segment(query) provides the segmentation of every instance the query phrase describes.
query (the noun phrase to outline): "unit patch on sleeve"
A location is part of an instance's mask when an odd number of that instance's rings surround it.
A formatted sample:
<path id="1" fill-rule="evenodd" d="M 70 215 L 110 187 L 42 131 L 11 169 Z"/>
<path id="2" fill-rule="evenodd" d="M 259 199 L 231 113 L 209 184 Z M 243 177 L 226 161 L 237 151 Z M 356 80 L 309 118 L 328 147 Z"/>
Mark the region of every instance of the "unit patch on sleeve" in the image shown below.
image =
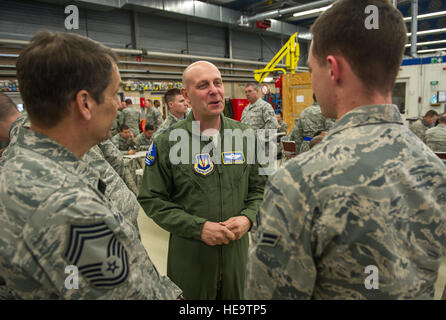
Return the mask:
<path id="1" fill-rule="evenodd" d="M 152 141 L 152 143 L 149 148 L 146 154 L 145 163 L 147 166 L 151 166 L 154 164 L 156 157 L 156 146 Z"/>
<path id="2" fill-rule="evenodd" d="M 205 154 L 199 154 L 195 155 L 195 159 L 194 170 L 198 173 L 205 176 L 209 174 L 213 171 L 214 167 L 214 164 L 212 163 L 210 155 L 207 153 Z"/>
<path id="3" fill-rule="evenodd" d="M 223 164 L 243 164 L 245 160 L 243 152 L 223 152 L 222 155 Z"/>
<path id="4" fill-rule="evenodd" d="M 99 223 L 92 225 L 70 225 L 67 244 L 64 256 L 70 264 L 76 266 L 81 274 L 95 287 L 105 289 L 109 289 L 118 286 L 127 279 L 129 272 L 128 255 L 124 247 L 109 228 L 103 223 Z"/>

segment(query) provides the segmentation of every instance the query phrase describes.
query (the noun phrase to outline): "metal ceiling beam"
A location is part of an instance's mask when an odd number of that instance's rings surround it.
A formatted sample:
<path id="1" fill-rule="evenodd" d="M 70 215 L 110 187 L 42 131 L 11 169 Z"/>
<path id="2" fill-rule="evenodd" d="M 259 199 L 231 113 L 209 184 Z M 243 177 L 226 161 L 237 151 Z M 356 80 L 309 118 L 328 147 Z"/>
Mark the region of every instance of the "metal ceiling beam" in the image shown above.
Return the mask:
<path id="1" fill-rule="evenodd" d="M 413 58 L 417 57 L 417 39 L 418 21 L 417 17 L 418 15 L 418 0 L 412 0 L 411 7 L 412 16 L 411 31 L 412 34 L 411 39 L 411 46 L 410 53 Z"/>
<path id="2" fill-rule="evenodd" d="M 240 17 L 240 24 L 246 24 L 250 22 L 253 22 L 265 19 L 269 19 L 278 17 L 282 17 L 284 15 L 300 12 L 312 9 L 326 6 L 331 4 L 336 0 L 323 0 L 315 2 L 288 8 L 275 10 L 254 15 L 249 17 L 245 16 Z"/>

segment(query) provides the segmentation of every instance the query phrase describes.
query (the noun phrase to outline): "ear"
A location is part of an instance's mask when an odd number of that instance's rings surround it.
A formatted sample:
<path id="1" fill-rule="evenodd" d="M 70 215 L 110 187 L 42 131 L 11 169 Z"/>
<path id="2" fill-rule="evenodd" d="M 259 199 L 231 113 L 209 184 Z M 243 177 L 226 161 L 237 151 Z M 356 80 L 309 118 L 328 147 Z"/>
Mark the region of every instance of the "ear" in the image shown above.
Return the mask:
<path id="1" fill-rule="evenodd" d="M 188 99 L 188 95 L 186 90 L 184 87 L 180 89 L 181 93 L 185 99 Z"/>
<path id="2" fill-rule="evenodd" d="M 91 96 L 88 91 L 84 90 L 80 90 L 76 95 L 75 100 L 75 108 L 78 112 L 81 117 L 85 120 L 90 120 L 92 116 L 92 109 L 94 100 Z"/>
<path id="3" fill-rule="evenodd" d="M 340 59 L 334 56 L 330 55 L 328 56 L 327 56 L 326 60 L 329 65 L 329 69 L 328 72 L 330 73 L 330 77 L 332 81 L 338 82 L 340 78 L 341 74 L 341 63 Z"/>

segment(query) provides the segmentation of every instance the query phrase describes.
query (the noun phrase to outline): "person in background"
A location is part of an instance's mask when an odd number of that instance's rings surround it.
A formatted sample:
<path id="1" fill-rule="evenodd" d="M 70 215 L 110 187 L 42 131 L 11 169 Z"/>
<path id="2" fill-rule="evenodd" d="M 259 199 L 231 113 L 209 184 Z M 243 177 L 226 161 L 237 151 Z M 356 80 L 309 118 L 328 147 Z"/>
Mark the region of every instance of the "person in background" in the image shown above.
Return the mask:
<path id="1" fill-rule="evenodd" d="M 288 128 L 287 124 L 283 121 L 283 115 L 281 111 L 280 110 L 277 114 L 276 112 L 276 117 L 278 124 L 278 129 L 277 131 L 278 135 L 277 140 L 279 141 L 278 146 L 277 158 L 279 161 L 282 157 L 283 148 L 281 143 L 280 142 L 282 138 L 286 138 L 287 132 L 287 128 Z"/>
<path id="2" fill-rule="evenodd" d="M 150 124 L 155 127 L 159 128 L 161 125 L 163 121 L 163 117 L 159 109 L 156 105 L 157 104 L 159 105 L 159 101 L 155 99 L 154 103 L 155 105 L 152 105 L 152 103 L 146 103 L 146 124 Z"/>
<path id="3" fill-rule="evenodd" d="M 169 128 L 179 121 L 184 119 L 187 111 L 187 107 L 185 99 L 181 93 L 180 89 L 174 88 L 167 91 L 164 97 L 165 102 L 168 107 L 169 113 L 167 118 L 163 122 L 154 135 L 156 136 L 160 133 Z"/>
<path id="4" fill-rule="evenodd" d="M 130 99 L 126 99 L 125 102 L 127 106 L 122 112 L 122 122 L 121 126 L 124 125 L 128 127 L 135 137 L 140 133 L 139 127 L 139 123 L 141 122 L 140 112 L 132 105 L 132 100 Z"/>
<path id="5" fill-rule="evenodd" d="M 319 145 L 289 161 L 269 178 L 260 210 L 259 228 L 250 251 L 247 273 L 246 299 L 432 299 L 440 265 L 446 253 L 446 167 L 436 155 L 405 126 L 398 107 L 392 104 L 392 89 L 401 64 L 407 40 L 407 30 L 401 12 L 387 0 L 337 0 L 330 8 L 320 15 L 310 29 L 312 36 L 308 59 L 312 85 L 323 115 L 338 120 Z M 364 11 L 370 5 L 378 8 L 379 28 L 370 30 L 364 23 Z"/>
<path id="6" fill-rule="evenodd" d="M 157 129 L 155 128 L 150 124 L 146 124 L 145 127 L 145 131 L 141 133 L 136 137 L 135 141 L 136 149 L 139 151 L 149 150 L 148 149 L 152 143 L 152 137 L 154 133 Z"/>
<path id="7" fill-rule="evenodd" d="M 125 101 L 122 101 L 119 107 L 118 106 L 118 111 L 116 117 L 113 122 L 111 130 L 111 135 L 113 136 L 119 133 L 119 128 L 123 123 L 123 115 L 122 111 L 127 107 L 127 105 Z"/>
<path id="8" fill-rule="evenodd" d="M 296 154 L 300 154 L 309 150 L 309 143 L 317 131 L 328 131 L 332 127 L 334 123 L 334 119 L 329 119 L 323 116 L 321 112 L 321 108 L 316 99 L 316 96 L 313 92 L 313 97 L 314 103 L 310 106 L 306 108 L 301 112 L 300 116 L 294 120 L 294 126 L 289 135 L 288 139 L 295 142 L 296 148 Z"/>
<path id="9" fill-rule="evenodd" d="M 436 123 L 438 118 L 438 114 L 437 112 L 433 110 L 429 110 L 422 119 L 419 119 L 410 125 L 410 130 L 418 137 L 424 142 L 425 142 L 425 134 L 427 129 L 432 128 L 434 127 Z"/>
<path id="10" fill-rule="evenodd" d="M 14 102 L 7 95 L 0 92 L 0 142 L 2 142 L 2 145 L 0 145 L 0 157 L 5 149 L 4 148 L 8 145 L 9 141 L 9 131 L 12 124 L 19 116 L 20 114 Z"/>
<path id="11" fill-rule="evenodd" d="M 128 155 L 132 155 L 136 153 L 135 137 L 134 136 L 132 131 L 130 131 L 130 128 L 124 124 L 120 128 L 120 132 L 111 138 L 111 142 L 117 147 L 122 154 Z"/>
<path id="12" fill-rule="evenodd" d="M 446 152 L 446 112 L 438 116 L 438 125 L 435 127 L 426 130 L 425 135 L 425 141 L 428 146 L 435 152 Z"/>

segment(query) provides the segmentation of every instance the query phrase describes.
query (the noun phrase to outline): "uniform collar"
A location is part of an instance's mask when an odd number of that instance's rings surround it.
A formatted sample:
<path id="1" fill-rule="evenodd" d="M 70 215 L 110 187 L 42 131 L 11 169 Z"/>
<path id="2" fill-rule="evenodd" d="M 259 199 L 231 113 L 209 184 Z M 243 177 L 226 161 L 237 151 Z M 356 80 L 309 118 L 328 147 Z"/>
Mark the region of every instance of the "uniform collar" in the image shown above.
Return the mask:
<path id="1" fill-rule="evenodd" d="M 187 116 L 185 120 L 186 122 L 186 129 L 191 135 L 195 134 L 192 132 L 192 122 L 195 121 L 192 110 Z M 220 114 L 221 123 L 219 132 L 221 137 L 222 136 L 223 136 L 225 126 L 226 127 L 228 127 L 228 123 L 227 125 L 228 120 L 227 118 L 222 115 L 224 114 Z M 200 136 L 202 136 L 202 134 L 200 131 Z"/>
<path id="2" fill-rule="evenodd" d="M 96 182 L 99 178 L 98 175 L 93 172 L 87 162 L 78 158 L 70 151 L 55 141 L 46 136 L 24 127 L 18 131 L 17 145 L 23 148 L 39 154 L 46 158 L 48 158 L 55 162 L 71 173 L 78 176 L 83 175 L 90 179 L 93 178 Z"/>
<path id="3" fill-rule="evenodd" d="M 398 124 L 403 125 L 403 121 L 400 113 L 396 105 L 387 104 L 385 105 L 373 105 L 363 106 L 357 107 L 347 113 L 339 120 L 335 124 L 330 130 L 328 135 L 332 135 L 336 133 L 344 130 L 350 128 L 367 125 L 375 124 L 394 123 Z"/>

